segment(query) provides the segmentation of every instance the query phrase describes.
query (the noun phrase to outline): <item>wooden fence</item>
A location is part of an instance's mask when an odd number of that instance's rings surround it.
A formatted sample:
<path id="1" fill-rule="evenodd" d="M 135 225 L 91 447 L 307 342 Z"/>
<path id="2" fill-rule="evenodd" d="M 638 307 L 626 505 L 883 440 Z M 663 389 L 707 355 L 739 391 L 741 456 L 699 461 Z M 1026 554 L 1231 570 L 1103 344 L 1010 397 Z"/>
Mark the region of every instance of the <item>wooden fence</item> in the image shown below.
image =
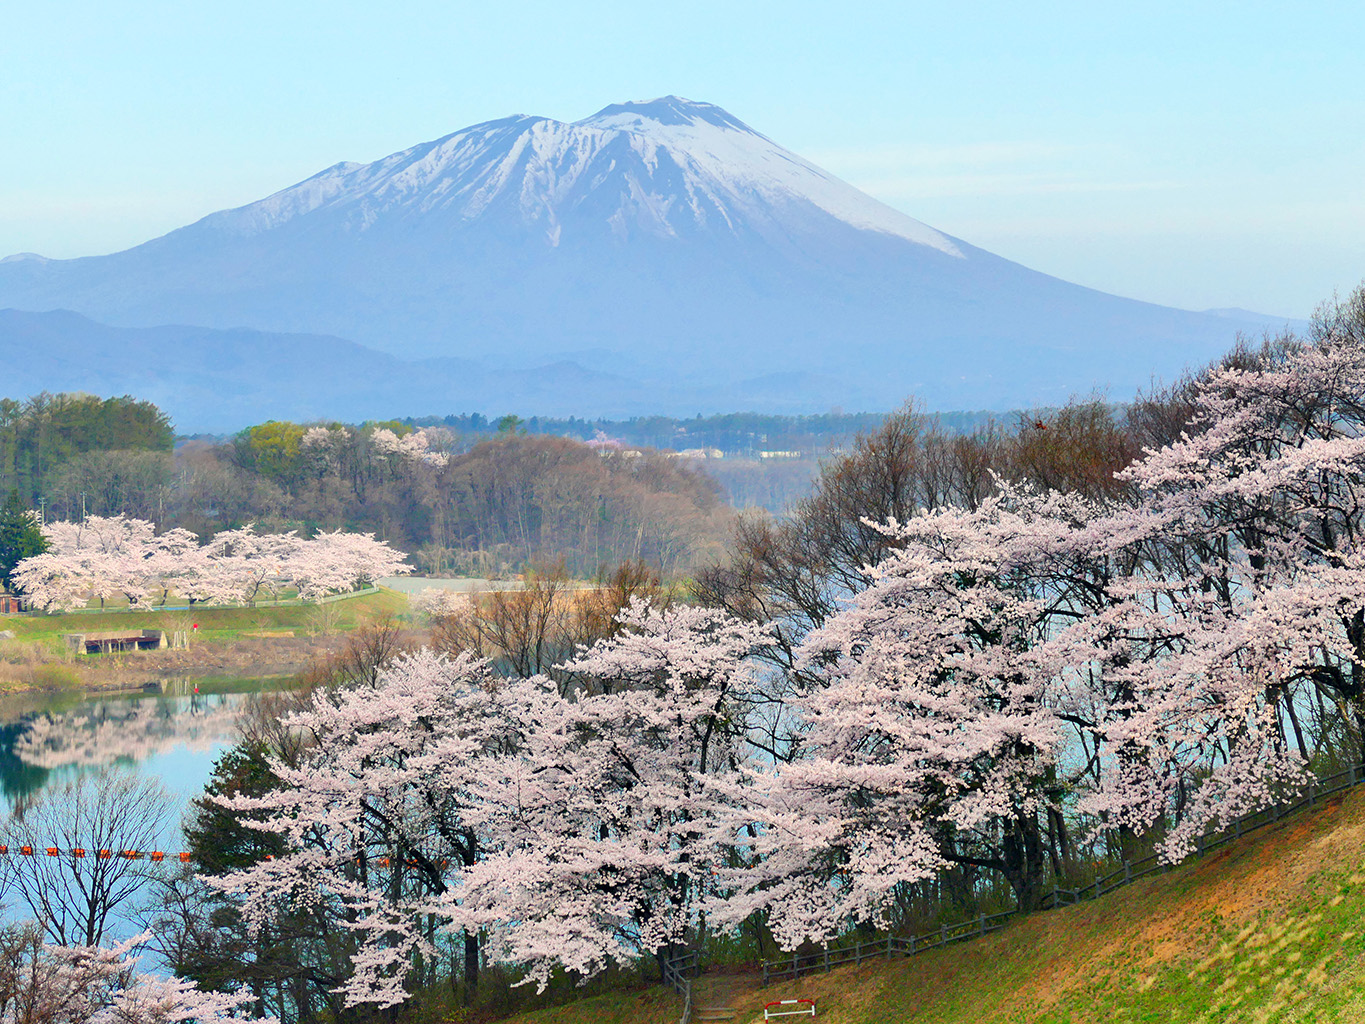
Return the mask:
<path id="1" fill-rule="evenodd" d="M 665 983 L 683 998 L 683 1007 L 680 1024 L 690 1024 L 693 1010 L 692 993 L 692 979 L 700 973 L 701 965 L 700 952 L 693 950 L 663 962 L 663 975 Z"/>
<path id="2" fill-rule="evenodd" d="M 859 964 L 875 958 L 889 959 L 895 955 L 914 955 L 998 931 L 1021 912 L 1014 910 L 988 915 L 984 914 L 908 937 L 889 934 L 882 938 L 831 946 L 814 953 L 803 953 L 761 962 L 763 985 L 779 979 L 791 979 L 848 964 Z M 1225 847 L 1247 835 L 1365 782 L 1365 764 L 1354 764 L 1342 771 L 1311 779 L 1291 795 L 1264 808 L 1233 819 L 1225 828 L 1197 835 L 1193 855 L 1199 857 Z M 1134 860 L 1123 859 L 1116 869 L 1079 888 L 1064 888 L 1056 884 L 1043 898 L 1038 909 L 1049 910 L 1097 898 L 1147 876 L 1174 868 L 1154 854 Z M 690 1024 L 693 1010 L 691 979 L 701 973 L 700 954 L 694 950 L 664 964 L 664 978 L 685 1000 L 680 1024 Z"/>
<path id="3" fill-rule="evenodd" d="M 942 925 L 936 930 L 906 937 L 891 935 L 850 945 L 829 946 L 817 953 L 794 953 L 791 957 L 762 961 L 763 984 L 781 978 L 792 978 L 874 958 L 916 954 L 998 931 L 1020 911 L 1006 911 Z M 1193 856 L 1202 856 L 1228 845 L 1257 830 L 1277 822 L 1324 799 L 1365 782 L 1365 765 L 1355 764 L 1345 770 L 1310 780 L 1288 798 L 1232 820 L 1224 829 L 1202 833 L 1196 838 Z M 1117 869 L 1080 888 L 1063 888 L 1056 884 L 1043 898 L 1039 910 L 1047 910 L 1097 898 L 1140 879 L 1174 868 L 1154 854 L 1135 860 L 1123 859 Z M 682 1024 L 689 1024 L 685 1014 Z"/>
<path id="4" fill-rule="evenodd" d="M 1196 837 L 1193 856 L 1202 856 L 1226 846 L 1253 832 L 1309 807 L 1324 799 L 1355 787 L 1365 780 L 1365 765 L 1354 764 L 1345 770 L 1310 780 L 1288 799 L 1279 801 L 1259 810 L 1236 818 L 1225 829 L 1203 833 Z M 1041 909 L 1072 905 L 1084 899 L 1096 898 L 1139 879 L 1172 868 L 1154 854 L 1134 861 L 1123 860 L 1115 870 L 1078 889 L 1067 889 L 1054 885 L 1052 892 L 1044 896 Z"/>

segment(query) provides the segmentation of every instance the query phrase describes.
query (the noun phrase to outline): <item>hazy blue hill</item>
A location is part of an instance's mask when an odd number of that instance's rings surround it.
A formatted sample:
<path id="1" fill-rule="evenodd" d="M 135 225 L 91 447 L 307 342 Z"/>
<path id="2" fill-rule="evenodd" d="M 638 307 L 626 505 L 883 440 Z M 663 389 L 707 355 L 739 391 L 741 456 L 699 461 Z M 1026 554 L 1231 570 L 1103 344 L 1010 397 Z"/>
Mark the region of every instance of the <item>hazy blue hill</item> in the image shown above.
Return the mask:
<path id="1" fill-rule="evenodd" d="M 613 417 L 734 409 L 747 393 L 743 381 L 723 381 L 710 389 L 603 373 L 567 360 L 526 369 L 490 369 L 456 358 L 432 358 L 408 361 L 338 338 L 318 335 L 180 326 L 141 328 L 111 327 L 69 311 L 30 312 L 0 309 L 0 396 L 19 398 L 43 390 L 87 391 L 103 395 L 127 393 L 153 402 L 169 413 L 180 432 L 227 432 L 268 419 L 338 419 L 347 421 L 476 411 L 496 416 L 508 412 L 569 418 L 587 405 Z M 775 403 L 780 411 L 799 411 L 794 400 Z"/>

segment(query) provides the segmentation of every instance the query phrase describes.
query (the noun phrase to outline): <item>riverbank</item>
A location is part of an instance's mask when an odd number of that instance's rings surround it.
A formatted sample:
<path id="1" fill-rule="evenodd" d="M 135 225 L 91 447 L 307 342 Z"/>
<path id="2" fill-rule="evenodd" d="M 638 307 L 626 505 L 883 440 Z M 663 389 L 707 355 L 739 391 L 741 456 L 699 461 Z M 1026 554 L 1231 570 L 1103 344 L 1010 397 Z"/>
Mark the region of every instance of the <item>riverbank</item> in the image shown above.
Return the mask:
<path id="1" fill-rule="evenodd" d="M 138 690 L 150 684 L 187 680 L 290 677 L 305 669 L 313 660 L 339 652 L 351 631 L 377 620 L 407 611 L 407 596 L 382 589 L 376 593 L 318 606 L 291 606 L 256 608 L 208 608 L 185 611 L 122 610 L 93 613 L 0 616 L 0 631 L 13 631 L 14 639 L 0 641 L 0 693 L 73 691 L 108 692 Z M 147 628 L 188 633 L 189 648 L 73 656 L 62 639 L 63 634 Z"/>

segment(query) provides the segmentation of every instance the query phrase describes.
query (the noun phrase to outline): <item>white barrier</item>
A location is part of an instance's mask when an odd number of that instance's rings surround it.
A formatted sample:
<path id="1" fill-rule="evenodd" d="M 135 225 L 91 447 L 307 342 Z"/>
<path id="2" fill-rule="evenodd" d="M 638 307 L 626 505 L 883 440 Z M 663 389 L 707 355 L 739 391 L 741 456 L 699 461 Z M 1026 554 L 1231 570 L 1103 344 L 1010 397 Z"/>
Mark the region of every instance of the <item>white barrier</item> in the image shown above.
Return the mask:
<path id="1" fill-rule="evenodd" d="M 816 1004 L 814 999 L 790 999 L 766 1003 L 764 1007 L 764 1019 L 767 1020 L 775 1017 L 799 1015 L 809 1015 L 813 1017 L 816 1015 Z M 803 1006 L 804 1008 L 785 1010 L 774 1010 L 773 1007 L 785 1007 L 788 1006 Z"/>

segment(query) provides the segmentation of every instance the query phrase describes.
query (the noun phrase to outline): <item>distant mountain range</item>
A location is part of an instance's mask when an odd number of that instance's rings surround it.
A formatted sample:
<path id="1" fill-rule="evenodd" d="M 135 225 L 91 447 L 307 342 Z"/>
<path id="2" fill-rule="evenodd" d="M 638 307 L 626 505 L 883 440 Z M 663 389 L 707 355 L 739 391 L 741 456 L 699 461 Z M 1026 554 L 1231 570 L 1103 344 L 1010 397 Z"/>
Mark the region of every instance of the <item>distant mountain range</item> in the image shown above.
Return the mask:
<path id="1" fill-rule="evenodd" d="M 749 409 L 779 412 L 894 408 L 913 392 L 930 408 L 1003 408 L 1059 402 L 1102 386 L 1123 398 L 1156 374 L 1168 376 L 1220 354 L 1240 328 L 1257 332 L 1280 321 L 1241 311 L 1186 312 L 1113 296 L 1052 278 L 986 252 L 893 210 L 774 143 L 717 106 L 670 98 L 614 105 L 573 124 L 523 115 L 487 122 L 368 164 L 342 163 L 247 207 L 221 212 L 121 253 L 59 261 L 24 253 L 0 261 L 0 307 L 47 314 L 0 317 L 0 355 L 8 365 L 6 393 L 38 387 L 128 390 L 166 404 L 183 429 L 219 429 L 272 415 L 344 417 L 477 411 L 619 416 Z"/>
<path id="2" fill-rule="evenodd" d="M 24 397 L 42 390 L 86 391 L 102 395 L 130 394 L 156 403 L 182 432 L 226 433 L 272 418 L 337 419 L 347 421 L 475 410 L 497 416 L 508 411 L 551 417 L 594 416 L 624 418 L 677 411 L 677 415 L 756 408 L 787 415 L 805 412 L 810 403 L 801 396 L 822 393 L 822 382 L 814 375 L 797 373 L 750 380 L 719 380 L 707 388 L 663 380 L 646 386 L 630 378 L 589 370 L 569 360 L 522 369 L 493 369 L 456 358 L 403 360 L 336 337 L 182 326 L 139 328 L 110 327 L 66 310 L 37 313 L 0 308 L 0 397 Z M 870 398 L 849 408 L 881 409 Z"/>

